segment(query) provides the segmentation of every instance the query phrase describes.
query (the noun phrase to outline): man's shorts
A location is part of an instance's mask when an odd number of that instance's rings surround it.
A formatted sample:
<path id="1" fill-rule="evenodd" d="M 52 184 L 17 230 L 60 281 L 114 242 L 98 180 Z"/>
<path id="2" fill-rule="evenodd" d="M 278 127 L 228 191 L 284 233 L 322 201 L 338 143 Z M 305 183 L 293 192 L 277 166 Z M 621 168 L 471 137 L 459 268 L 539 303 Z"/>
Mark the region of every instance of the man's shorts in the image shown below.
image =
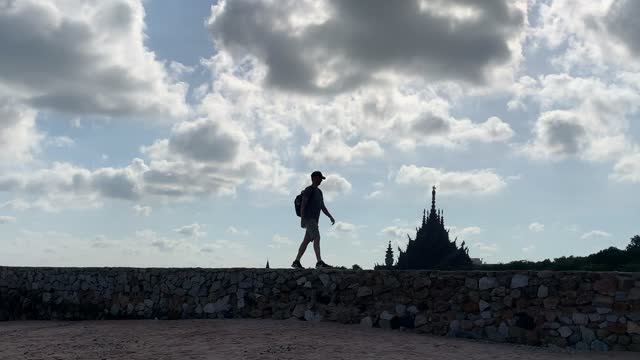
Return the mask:
<path id="1" fill-rule="evenodd" d="M 311 218 L 307 218 L 303 220 L 303 227 L 306 228 L 305 238 L 307 238 L 311 240 L 312 241 L 320 238 L 319 228 L 317 220 Z"/>

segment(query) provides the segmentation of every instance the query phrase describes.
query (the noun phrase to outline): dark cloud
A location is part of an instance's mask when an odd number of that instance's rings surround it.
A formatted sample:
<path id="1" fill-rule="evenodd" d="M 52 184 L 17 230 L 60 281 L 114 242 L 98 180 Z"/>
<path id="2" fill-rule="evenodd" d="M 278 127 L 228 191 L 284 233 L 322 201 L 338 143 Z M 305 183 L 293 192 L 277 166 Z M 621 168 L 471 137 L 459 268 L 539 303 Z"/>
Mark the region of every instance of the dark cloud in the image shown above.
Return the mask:
<path id="1" fill-rule="evenodd" d="M 578 155 L 584 147 L 587 133 L 585 128 L 579 122 L 576 118 L 570 116 L 566 116 L 561 113 L 551 113 L 541 124 L 541 132 L 540 137 L 547 145 L 551 153 L 562 156 L 569 155 Z"/>
<path id="2" fill-rule="evenodd" d="M 415 131 L 423 135 L 436 135 L 443 134 L 449 132 L 450 128 L 449 122 L 441 117 L 430 114 L 424 114 L 417 118 L 412 127 Z"/>
<path id="3" fill-rule="evenodd" d="M 142 41 L 144 11 L 141 4 L 136 1 L 122 0 L 91 4 L 57 3 L 49 0 L 35 1 L 0 1 L 0 48 L 4 49 L 0 58 L 0 84 L 15 90 L 15 94 L 34 106 L 80 115 L 92 114 L 114 116 L 129 114 L 167 117 L 185 113 L 184 89 L 169 80 L 163 65 L 155 60 L 153 53 L 144 48 Z"/>
<path id="4" fill-rule="evenodd" d="M 461 80 L 474 83 L 484 83 L 488 72 L 492 67 L 507 63 L 512 58 L 507 42 L 523 28 L 524 13 L 510 8 L 505 0 L 475 1 L 462 0 L 430 2 L 430 7 L 423 9 L 418 1 L 391 2 L 386 0 L 328 1 L 330 17 L 324 23 L 308 25 L 298 33 L 280 24 L 295 8 L 297 2 L 275 2 L 271 5 L 251 0 L 227 1 L 222 12 L 212 16 L 209 29 L 218 47 L 227 49 L 237 56 L 254 55 L 268 66 L 268 84 L 288 90 L 312 93 L 332 93 L 345 91 L 372 80 L 378 72 L 388 71 L 435 80 Z M 450 14 L 452 10 L 463 8 L 471 12 L 470 17 L 457 17 Z M 326 70 L 336 75 L 323 85 L 318 80 Z"/>
<path id="5" fill-rule="evenodd" d="M 636 55 L 640 55 L 640 1 L 632 0 L 617 0 L 612 5 L 606 17 L 606 23 L 610 32 L 619 39 Z"/>
<path id="6" fill-rule="evenodd" d="M 172 137 L 169 142 L 169 149 L 177 152 L 194 160 L 205 162 L 231 162 L 237 155 L 239 146 L 239 142 L 230 134 L 222 129 L 219 123 L 206 119 L 203 119 L 192 122 L 184 122 L 174 129 Z"/>
<path id="7" fill-rule="evenodd" d="M 95 189 L 103 196 L 109 198 L 132 200 L 138 199 L 141 196 L 138 181 L 126 171 L 110 169 L 101 169 L 92 174 L 91 181 L 94 189 Z"/>

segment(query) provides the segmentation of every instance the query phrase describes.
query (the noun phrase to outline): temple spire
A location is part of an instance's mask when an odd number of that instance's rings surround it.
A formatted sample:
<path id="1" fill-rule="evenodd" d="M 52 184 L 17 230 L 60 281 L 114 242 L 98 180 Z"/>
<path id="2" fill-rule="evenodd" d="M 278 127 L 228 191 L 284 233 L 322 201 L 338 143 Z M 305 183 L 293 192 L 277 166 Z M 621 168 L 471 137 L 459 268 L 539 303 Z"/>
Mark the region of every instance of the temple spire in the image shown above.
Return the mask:
<path id="1" fill-rule="evenodd" d="M 435 199 L 436 193 L 436 188 L 434 185 L 432 188 L 432 200 L 431 213 L 431 217 L 436 217 L 436 203 Z"/>

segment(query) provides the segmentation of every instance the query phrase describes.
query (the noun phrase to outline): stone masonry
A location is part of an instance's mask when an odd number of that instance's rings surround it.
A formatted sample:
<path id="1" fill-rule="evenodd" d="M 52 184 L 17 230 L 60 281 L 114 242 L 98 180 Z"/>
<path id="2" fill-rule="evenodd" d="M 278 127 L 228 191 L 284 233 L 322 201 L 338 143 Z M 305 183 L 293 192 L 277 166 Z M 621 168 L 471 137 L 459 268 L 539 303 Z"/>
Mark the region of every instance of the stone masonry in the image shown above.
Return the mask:
<path id="1" fill-rule="evenodd" d="M 640 273 L 546 272 L 485 272 L 391 271 L 249 269 L 91 268 L 40 268 L 0 267 L 0 320 L 51 319 L 83 320 L 88 319 L 113 319 L 256 318 L 285 319 L 293 317 L 308 321 L 334 321 L 441 335 L 597 351 L 616 350 L 640 351 Z"/>

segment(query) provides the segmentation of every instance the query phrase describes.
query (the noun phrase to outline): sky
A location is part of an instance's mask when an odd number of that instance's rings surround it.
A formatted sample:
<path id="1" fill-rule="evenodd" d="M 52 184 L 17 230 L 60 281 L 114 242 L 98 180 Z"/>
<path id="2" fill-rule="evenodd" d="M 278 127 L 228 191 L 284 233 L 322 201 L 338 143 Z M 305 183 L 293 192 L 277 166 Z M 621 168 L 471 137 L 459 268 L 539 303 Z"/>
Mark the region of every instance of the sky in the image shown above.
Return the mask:
<path id="1" fill-rule="evenodd" d="M 318 169 L 328 177 L 322 185 L 326 205 L 337 221 L 333 227 L 325 216 L 320 221 L 322 256 L 331 265 L 372 267 L 383 262 L 388 242 L 403 249 L 431 202 L 431 187 L 437 186 L 437 208 L 442 209 L 451 238 L 467 244 L 470 256 L 492 263 L 588 254 L 612 246 L 623 248 L 639 230 L 640 201 L 640 1 L 443 0 L 389 1 L 288 0 L 172 1 L 150 0 L 0 0 L 0 205 L 0 266 L 250 267 L 289 267 L 304 234 L 293 208 L 293 198 L 310 183 L 309 173 Z M 316 259 L 310 247 L 301 263 L 311 267 Z"/>

